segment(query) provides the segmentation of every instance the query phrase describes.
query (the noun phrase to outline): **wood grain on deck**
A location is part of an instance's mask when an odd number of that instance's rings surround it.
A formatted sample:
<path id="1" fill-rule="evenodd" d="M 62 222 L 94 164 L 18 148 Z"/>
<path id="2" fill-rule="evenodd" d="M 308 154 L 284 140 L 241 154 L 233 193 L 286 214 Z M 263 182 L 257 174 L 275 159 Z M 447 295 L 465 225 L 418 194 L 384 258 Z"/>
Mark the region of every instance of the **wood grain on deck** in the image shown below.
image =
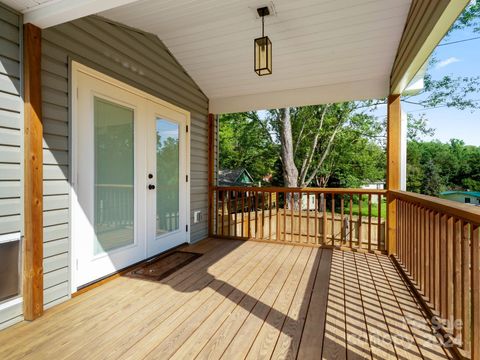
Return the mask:
<path id="1" fill-rule="evenodd" d="M 0 333 L 0 359 L 6 359 L 231 359 L 327 359 L 410 358 L 439 359 L 449 357 L 433 334 L 423 312 L 387 256 L 308 247 L 227 240 L 206 240 L 183 250 L 201 252 L 203 256 L 158 282 L 120 277 L 47 311 L 43 317 L 33 322 L 23 322 Z"/>

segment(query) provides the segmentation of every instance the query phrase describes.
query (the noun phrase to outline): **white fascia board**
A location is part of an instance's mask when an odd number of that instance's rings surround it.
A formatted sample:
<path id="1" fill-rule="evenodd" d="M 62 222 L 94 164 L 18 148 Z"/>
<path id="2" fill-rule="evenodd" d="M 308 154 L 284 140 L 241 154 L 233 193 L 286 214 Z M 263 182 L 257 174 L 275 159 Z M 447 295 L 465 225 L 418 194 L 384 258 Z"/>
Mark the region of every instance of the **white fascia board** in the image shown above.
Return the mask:
<path id="1" fill-rule="evenodd" d="M 380 99 L 387 96 L 389 87 L 388 76 L 380 78 L 370 79 L 352 82 L 305 88 L 277 91 L 265 93 L 219 98 L 211 98 L 209 102 L 209 112 L 215 114 L 229 113 L 300 106 L 342 102 L 347 101 L 376 99 Z"/>
<path id="2" fill-rule="evenodd" d="M 43 29 L 67 22 L 86 16 L 94 14 L 139 1 L 137 0 L 59 0 L 57 1 L 53 1 L 28 9 L 24 14 L 23 19 L 24 23 L 31 23 Z"/>

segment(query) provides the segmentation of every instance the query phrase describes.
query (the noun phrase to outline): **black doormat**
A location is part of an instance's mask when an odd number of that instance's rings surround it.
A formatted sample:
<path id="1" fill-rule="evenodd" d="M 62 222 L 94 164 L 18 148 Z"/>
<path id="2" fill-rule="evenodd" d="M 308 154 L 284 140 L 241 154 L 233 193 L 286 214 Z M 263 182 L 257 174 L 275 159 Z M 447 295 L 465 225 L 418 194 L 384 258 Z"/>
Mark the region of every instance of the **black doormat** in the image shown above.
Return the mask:
<path id="1" fill-rule="evenodd" d="M 159 281 L 185 266 L 203 255 L 199 253 L 184 252 L 182 251 L 175 251 L 150 260 L 142 264 L 126 274 L 124 276 L 154 281 Z"/>

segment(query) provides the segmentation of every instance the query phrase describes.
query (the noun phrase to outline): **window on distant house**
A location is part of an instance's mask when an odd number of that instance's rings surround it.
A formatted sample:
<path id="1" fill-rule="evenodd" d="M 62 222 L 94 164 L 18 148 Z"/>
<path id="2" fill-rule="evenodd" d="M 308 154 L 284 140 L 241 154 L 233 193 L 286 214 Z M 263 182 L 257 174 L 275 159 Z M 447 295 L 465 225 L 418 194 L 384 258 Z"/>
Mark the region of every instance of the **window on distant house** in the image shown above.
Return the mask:
<path id="1" fill-rule="evenodd" d="M 465 203 L 470 203 L 471 201 L 469 197 L 466 197 L 465 199 Z"/>

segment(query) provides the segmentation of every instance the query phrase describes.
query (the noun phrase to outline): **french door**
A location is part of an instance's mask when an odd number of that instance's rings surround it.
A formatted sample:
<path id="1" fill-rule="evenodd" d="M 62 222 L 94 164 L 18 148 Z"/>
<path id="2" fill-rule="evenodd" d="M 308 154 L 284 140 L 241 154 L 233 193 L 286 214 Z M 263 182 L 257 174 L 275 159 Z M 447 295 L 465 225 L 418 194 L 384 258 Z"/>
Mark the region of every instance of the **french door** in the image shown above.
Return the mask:
<path id="1" fill-rule="evenodd" d="M 74 188 L 72 212 L 72 235 L 76 268 L 74 279 L 77 288 L 187 241 L 187 211 L 188 207 L 186 115 L 118 85 L 78 70 L 76 78 L 77 94 L 75 110 L 76 114 L 74 125 Z"/>

